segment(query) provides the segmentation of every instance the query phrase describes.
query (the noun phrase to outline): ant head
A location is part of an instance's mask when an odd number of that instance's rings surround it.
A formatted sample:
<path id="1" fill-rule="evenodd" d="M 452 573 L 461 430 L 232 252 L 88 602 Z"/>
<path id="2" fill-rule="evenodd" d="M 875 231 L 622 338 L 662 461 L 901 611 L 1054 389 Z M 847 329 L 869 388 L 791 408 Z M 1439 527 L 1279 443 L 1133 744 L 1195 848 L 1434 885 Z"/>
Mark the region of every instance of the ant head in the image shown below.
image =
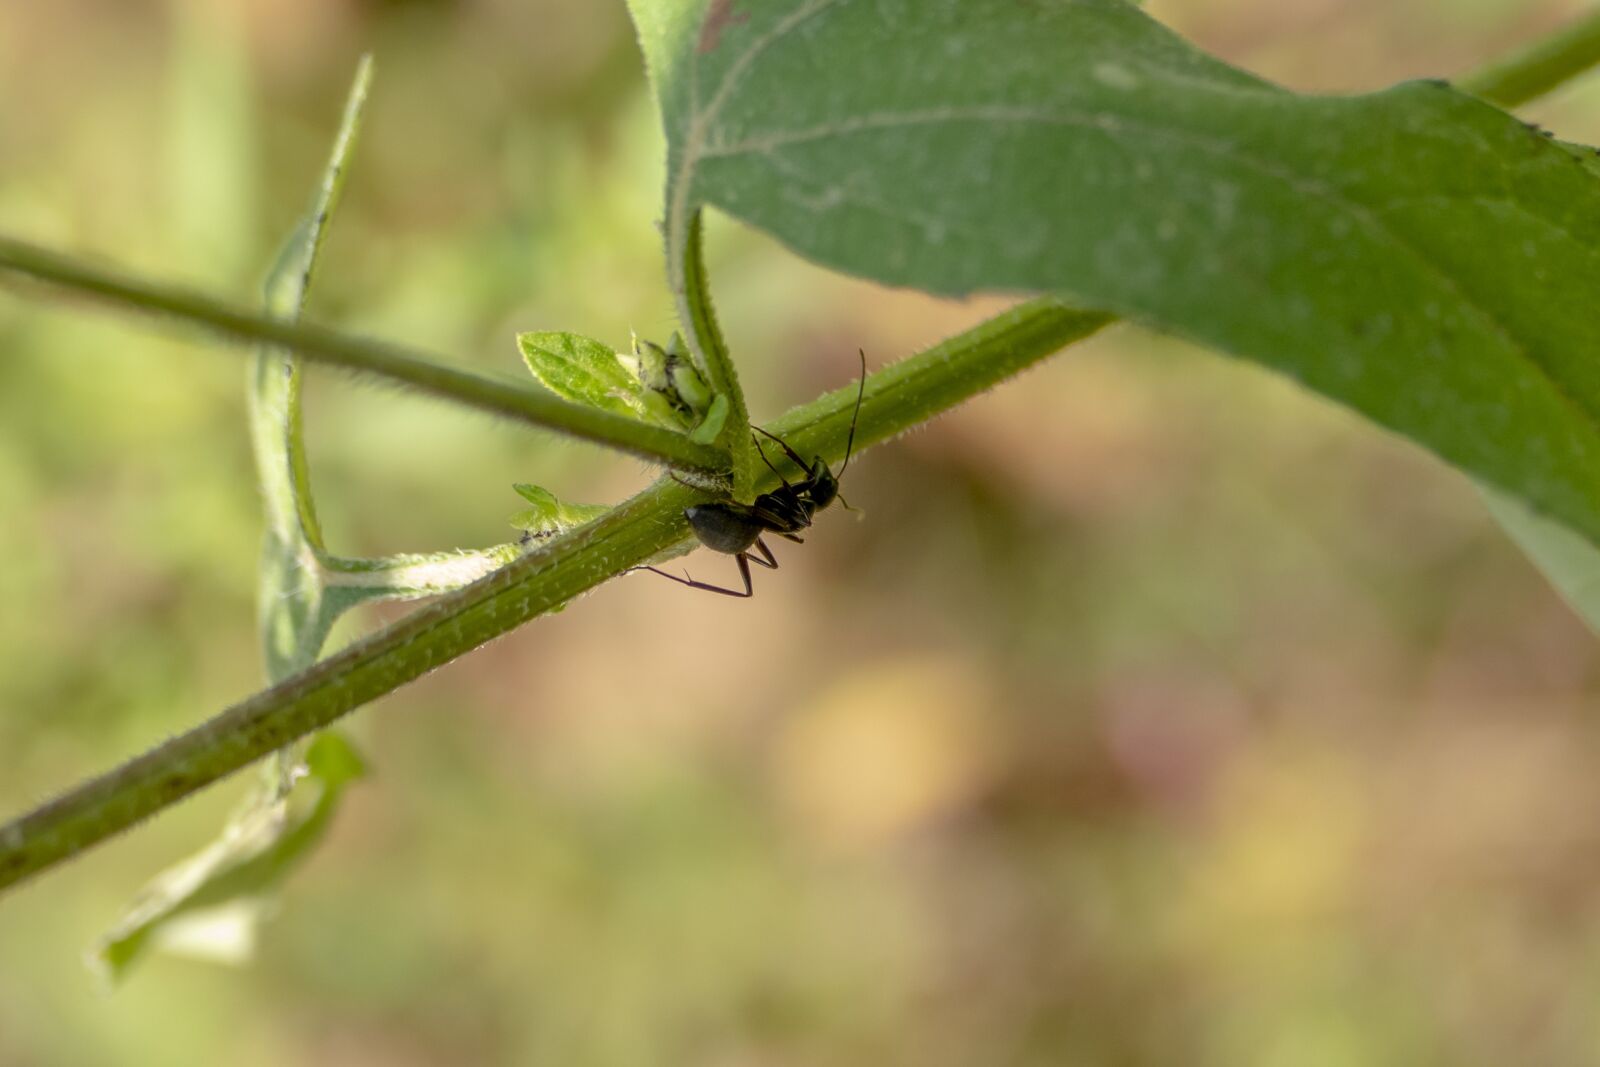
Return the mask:
<path id="1" fill-rule="evenodd" d="M 826 509 L 838 495 L 839 485 L 838 479 L 827 466 L 820 456 L 814 460 L 816 473 L 810 481 L 808 487 L 810 499 L 816 510 Z"/>

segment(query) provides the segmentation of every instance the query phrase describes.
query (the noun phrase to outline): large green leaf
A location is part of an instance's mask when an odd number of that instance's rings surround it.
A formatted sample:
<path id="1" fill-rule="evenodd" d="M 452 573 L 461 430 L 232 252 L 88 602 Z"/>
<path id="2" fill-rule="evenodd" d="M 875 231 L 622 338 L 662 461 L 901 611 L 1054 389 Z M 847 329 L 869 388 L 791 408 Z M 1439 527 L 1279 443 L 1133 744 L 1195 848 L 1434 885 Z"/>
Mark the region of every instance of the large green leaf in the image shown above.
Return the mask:
<path id="1" fill-rule="evenodd" d="M 983 290 L 1051 292 L 1282 370 L 1585 534 L 1600 541 L 1600 362 L 1593 309 L 1600 289 L 1600 170 L 1588 150 L 1564 145 L 1442 82 L 1413 82 L 1367 96 L 1321 97 L 1291 93 L 1205 56 L 1123 0 L 630 0 L 661 103 L 669 142 L 666 231 L 676 281 L 696 208 L 709 203 L 776 235 L 804 256 L 846 272 L 948 295 Z"/>

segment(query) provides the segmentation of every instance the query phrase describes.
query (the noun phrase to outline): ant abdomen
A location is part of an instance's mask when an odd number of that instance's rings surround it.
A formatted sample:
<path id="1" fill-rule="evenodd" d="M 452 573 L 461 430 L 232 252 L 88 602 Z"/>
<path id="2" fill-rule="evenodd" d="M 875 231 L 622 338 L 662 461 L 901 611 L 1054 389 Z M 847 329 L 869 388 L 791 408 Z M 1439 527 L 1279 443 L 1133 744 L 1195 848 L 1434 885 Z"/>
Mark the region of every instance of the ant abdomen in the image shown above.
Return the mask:
<path id="1" fill-rule="evenodd" d="M 744 511 L 723 503 L 714 502 L 688 507 L 684 514 L 699 541 L 705 546 L 719 552 L 732 555 L 743 552 L 750 548 L 763 531 L 763 526 L 749 517 Z"/>

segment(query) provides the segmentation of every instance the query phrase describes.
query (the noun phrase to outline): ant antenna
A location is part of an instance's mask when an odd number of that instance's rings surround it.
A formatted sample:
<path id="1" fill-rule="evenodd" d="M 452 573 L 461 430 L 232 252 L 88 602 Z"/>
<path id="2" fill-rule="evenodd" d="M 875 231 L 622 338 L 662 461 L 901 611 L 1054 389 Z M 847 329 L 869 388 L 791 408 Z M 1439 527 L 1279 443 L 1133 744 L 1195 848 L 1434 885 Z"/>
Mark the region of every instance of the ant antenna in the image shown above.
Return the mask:
<path id="1" fill-rule="evenodd" d="M 853 412 L 851 425 L 847 441 L 847 451 L 839 473 L 838 478 L 842 478 L 848 467 L 853 449 L 853 441 L 860 409 L 864 394 L 866 367 L 865 362 L 864 349 L 858 349 L 861 363 L 861 373 L 859 381 L 858 396 Z"/>

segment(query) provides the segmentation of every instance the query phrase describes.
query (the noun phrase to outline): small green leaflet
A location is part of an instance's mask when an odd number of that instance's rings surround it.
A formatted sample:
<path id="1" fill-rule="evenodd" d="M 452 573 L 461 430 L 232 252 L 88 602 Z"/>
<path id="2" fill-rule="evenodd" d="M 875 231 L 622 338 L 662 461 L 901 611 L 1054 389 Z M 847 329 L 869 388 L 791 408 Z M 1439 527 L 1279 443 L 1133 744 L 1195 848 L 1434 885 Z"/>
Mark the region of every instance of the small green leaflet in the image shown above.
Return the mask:
<path id="1" fill-rule="evenodd" d="M 564 399 L 684 432 L 695 430 L 690 439 L 706 444 L 715 443 L 716 432 L 705 433 L 706 416 L 715 409 L 709 390 L 687 355 L 681 337 L 675 334 L 666 348 L 635 337 L 632 356 L 621 354 L 600 342 L 575 333 L 560 331 L 522 333 L 516 340 L 530 371 L 547 389 Z"/>
<path id="2" fill-rule="evenodd" d="M 609 346 L 575 333 L 560 331 L 519 333 L 517 342 L 530 371 L 550 391 L 565 399 L 621 415 L 648 419 L 649 414 L 643 398 L 646 393 L 635 375 L 629 373 Z"/>
<path id="3" fill-rule="evenodd" d="M 517 493 L 533 506 L 514 515 L 510 524 L 537 539 L 551 537 L 590 522 L 612 509 L 607 505 L 565 504 L 546 489 L 532 484 L 518 483 L 514 487 Z"/>

